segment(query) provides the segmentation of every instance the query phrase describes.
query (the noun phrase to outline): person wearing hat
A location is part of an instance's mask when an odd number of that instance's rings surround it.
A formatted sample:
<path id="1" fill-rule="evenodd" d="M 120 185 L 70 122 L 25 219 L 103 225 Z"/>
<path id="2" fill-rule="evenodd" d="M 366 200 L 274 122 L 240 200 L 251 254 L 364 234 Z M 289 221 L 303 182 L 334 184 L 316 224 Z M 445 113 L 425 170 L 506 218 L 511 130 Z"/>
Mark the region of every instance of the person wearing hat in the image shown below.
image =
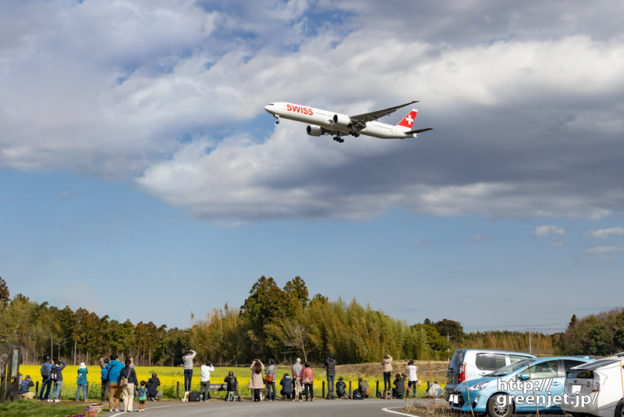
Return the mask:
<path id="1" fill-rule="evenodd" d="M 287 399 L 295 401 L 294 400 L 293 389 L 294 387 L 293 380 L 289 375 L 288 373 L 285 373 L 283 377 L 280 382 L 280 384 L 282 387 L 280 393 L 283 399 Z"/>
<path id="2" fill-rule="evenodd" d="M 338 398 L 343 398 L 347 396 L 346 393 L 346 384 L 344 381 L 343 377 L 341 376 L 336 383 L 336 393 Z"/>
<path id="3" fill-rule="evenodd" d="M 81 362 L 77 371 L 77 388 L 75 401 L 79 401 L 80 393 L 82 389 L 83 392 L 83 401 L 87 401 L 88 389 L 88 383 L 87 376 L 88 370 L 84 361 L 82 364 Z"/>
<path id="4" fill-rule="evenodd" d="M 26 375 L 25 379 L 21 382 L 19 391 L 20 399 L 32 399 L 36 396 L 34 392 L 30 392 L 30 387 L 34 386 L 34 383 L 31 378 L 30 375 Z"/>

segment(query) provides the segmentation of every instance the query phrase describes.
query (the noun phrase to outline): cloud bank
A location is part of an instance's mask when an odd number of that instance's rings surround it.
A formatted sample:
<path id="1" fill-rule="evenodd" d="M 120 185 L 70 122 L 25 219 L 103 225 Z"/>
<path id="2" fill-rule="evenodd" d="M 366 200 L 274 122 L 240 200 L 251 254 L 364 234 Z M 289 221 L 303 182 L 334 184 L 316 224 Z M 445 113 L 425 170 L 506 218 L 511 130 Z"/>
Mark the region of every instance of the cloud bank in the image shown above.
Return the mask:
<path id="1" fill-rule="evenodd" d="M 600 218 L 623 211 L 624 195 L 620 179 L 624 176 L 623 120 L 624 40 L 618 28 L 624 12 L 607 1 L 588 10 L 581 2 L 554 2 L 535 8 L 529 4 L 504 5 L 481 0 L 463 6 L 452 2 L 421 3 L 398 1 L 389 8 L 376 2 L 272 1 L 252 12 L 243 3 L 179 2 L 140 1 L 92 2 L 27 2 L 0 6 L 0 143 L 0 167 L 23 170 L 59 170 L 128 181 L 174 205 L 186 207 L 198 218 L 225 221 L 259 221 L 275 219 L 368 219 L 392 207 L 441 216 L 480 214 L 488 216 L 555 216 Z M 307 137 L 304 125 L 286 122 L 273 129 L 262 105 L 275 100 L 294 101 L 354 114 L 410 100 L 421 99 L 416 126 L 437 128 L 414 141 L 384 141 L 367 138 L 349 138 L 341 145 L 325 138 Z M 396 124 L 401 114 L 383 120 Z M 418 26 L 413 24 L 414 14 L 421 16 Z"/>

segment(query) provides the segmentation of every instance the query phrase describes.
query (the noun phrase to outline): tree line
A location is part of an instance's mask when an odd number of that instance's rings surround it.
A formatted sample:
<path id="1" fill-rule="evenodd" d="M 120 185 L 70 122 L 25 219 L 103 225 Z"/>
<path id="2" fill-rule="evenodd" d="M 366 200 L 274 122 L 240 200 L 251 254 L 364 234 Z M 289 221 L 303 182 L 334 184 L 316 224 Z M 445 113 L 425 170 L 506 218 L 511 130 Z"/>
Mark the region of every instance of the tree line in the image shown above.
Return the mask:
<path id="1" fill-rule="evenodd" d="M 5 281 L 0 277 L 0 346 L 9 345 L 21 347 L 24 363 L 36 363 L 46 356 L 63 359 L 69 363 L 95 363 L 102 357 L 115 353 L 131 353 L 139 365 L 174 365 L 179 363 L 184 352 L 189 346 L 191 333 L 190 329 L 167 328 L 166 324 L 159 326 L 151 322 L 134 324 L 128 320 L 121 322 L 111 319 L 106 315 L 101 317 L 83 308 L 79 308 L 75 311 L 68 307 L 60 309 L 45 302 L 38 303 L 19 293 L 11 298 Z"/>
<path id="2" fill-rule="evenodd" d="M 133 355 L 138 365 L 180 365 L 183 352 L 192 347 L 202 357 L 223 364 L 246 364 L 255 358 L 274 358 L 280 361 L 289 361 L 297 357 L 313 363 L 321 363 L 328 353 L 333 353 L 339 363 L 377 362 L 387 353 L 398 359 L 419 359 L 448 360 L 455 349 L 461 347 L 529 351 L 529 342 L 533 353 L 545 355 L 556 354 L 582 354 L 605 355 L 624 349 L 624 310 L 618 309 L 580 319 L 573 316 L 566 332 L 550 334 L 531 333 L 530 342 L 528 332 L 496 331 L 465 333 L 460 322 L 445 318 L 436 322 L 426 319 L 421 323 L 413 324 L 389 316 L 357 301 L 331 300 L 320 294 L 310 296 L 305 282 L 299 275 L 281 287 L 270 277 L 261 276 L 253 285 L 243 305 L 238 308 L 225 307 L 212 310 L 203 320 L 192 319 L 192 326 L 184 330 L 151 323 L 112 320 L 106 315 L 101 317 L 85 309 L 58 308 L 45 302 L 38 303 L 19 293 L 11 298 L 5 282 L 0 277 L 0 345 L 21 346 L 25 362 L 34 363 L 47 355 L 62 358 L 70 363 L 95 363 L 99 358 L 113 353 Z"/>

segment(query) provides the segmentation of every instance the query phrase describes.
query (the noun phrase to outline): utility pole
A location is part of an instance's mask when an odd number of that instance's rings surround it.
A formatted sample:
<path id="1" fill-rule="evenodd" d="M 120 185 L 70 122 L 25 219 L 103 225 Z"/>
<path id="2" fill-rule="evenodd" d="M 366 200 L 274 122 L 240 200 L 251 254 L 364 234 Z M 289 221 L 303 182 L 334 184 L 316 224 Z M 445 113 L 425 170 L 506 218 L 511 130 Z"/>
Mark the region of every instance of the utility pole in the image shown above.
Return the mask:
<path id="1" fill-rule="evenodd" d="M 529 340 L 529 353 L 532 354 L 532 350 L 531 335 L 531 331 L 529 328 L 528 332 Z"/>

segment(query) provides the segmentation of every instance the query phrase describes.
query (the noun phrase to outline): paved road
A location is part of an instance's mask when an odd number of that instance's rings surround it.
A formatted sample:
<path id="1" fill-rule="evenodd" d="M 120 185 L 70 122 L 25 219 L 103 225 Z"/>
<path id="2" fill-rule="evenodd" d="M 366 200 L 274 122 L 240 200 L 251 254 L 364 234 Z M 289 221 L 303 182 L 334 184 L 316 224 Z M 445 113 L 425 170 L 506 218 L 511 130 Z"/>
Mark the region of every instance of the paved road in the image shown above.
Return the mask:
<path id="1" fill-rule="evenodd" d="M 130 414 L 118 413 L 106 413 L 102 417 L 126 416 L 133 415 L 151 417 L 208 417 L 212 416 L 235 417 L 291 417 L 299 415 L 309 417 L 397 417 L 397 415 L 384 412 L 381 408 L 389 408 L 400 409 L 404 404 L 402 400 L 382 400 L 373 399 L 364 401 L 346 400 L 336 400 L 332 401 L 322 400 L 311 402 L 298 402 L 282 401 L 257 403 L 247 402 L 241 402 L 229 403 L 212 401 L 208 403 L 193 403 L 159 402 L 154 405 L 150 404 L 145 413 L 134 413 Z"/>

